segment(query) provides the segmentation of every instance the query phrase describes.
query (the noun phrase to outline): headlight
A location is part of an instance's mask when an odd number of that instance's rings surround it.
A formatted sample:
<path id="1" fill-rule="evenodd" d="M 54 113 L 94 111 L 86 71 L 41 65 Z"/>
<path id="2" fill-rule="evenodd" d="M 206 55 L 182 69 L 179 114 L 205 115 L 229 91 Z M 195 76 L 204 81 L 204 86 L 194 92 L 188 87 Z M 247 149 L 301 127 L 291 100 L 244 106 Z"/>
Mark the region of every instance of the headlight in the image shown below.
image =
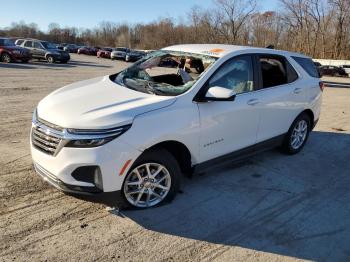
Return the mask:
<path id="1" fill-rule="evenodd" d="M 121 127 L 108 129 L 98 130 L 73 129 L 66 129 L 65 139 L 69 142 L 64 146 L 69 147 L 77 147 L 82 148 L 97 147 L 105 144 L 109 142 L 122 134 L 128 130 L 132 125 L 126 125 Z"/>

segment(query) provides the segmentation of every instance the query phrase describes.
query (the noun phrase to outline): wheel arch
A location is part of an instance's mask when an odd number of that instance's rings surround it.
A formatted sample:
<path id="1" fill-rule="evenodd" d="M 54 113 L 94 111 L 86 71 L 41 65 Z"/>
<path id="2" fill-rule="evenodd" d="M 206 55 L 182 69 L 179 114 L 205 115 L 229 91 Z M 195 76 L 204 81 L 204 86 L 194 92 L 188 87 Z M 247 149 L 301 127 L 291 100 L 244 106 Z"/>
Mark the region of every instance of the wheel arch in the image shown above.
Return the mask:
<path id="1" fill-rule="evenodd" d="M 314 114 L 312 110 L 310 109 L 306 109 L 300 113 L 297 117 L 298 117 L 302 114 L 304 114 L 308 115 L 309 119 L 310 117 L 311 122 L 310 125 L 311 123 L 310 129 L 312 129 L 313 128 L 315 119 L 314 118 Z"/>
<path id="2" fill-rule="evenodd" d="M 144 151 L 144 153 L 151 150 L 155 150 L 158 148 L 162 148 L 166 150 L 172 154 L 178 163 L 183 174 L 187 175 L 191 175 L 192 173 L 192 160 L 191 153 L 187 146 L 182 143 L 178 141 L 172 140 L 166 140 L 168 141 L 163 141 L 153 145 L 148 148 Z"/>

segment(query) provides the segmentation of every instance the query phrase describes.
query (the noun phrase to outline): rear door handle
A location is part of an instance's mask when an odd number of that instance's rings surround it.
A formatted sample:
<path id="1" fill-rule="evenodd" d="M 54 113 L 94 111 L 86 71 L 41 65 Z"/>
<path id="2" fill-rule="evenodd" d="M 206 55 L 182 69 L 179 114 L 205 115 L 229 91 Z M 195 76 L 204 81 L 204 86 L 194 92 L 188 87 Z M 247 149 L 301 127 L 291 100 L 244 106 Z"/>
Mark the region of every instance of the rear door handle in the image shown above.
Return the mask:
<path id="1" fill-rule="evenodd" d="M 257 99 L 251 99 L 247 101 L 247 104 L 253 106 L 257 105 L 259 102 L 259 100 Z"/>
<path id="2" fill-rule="evenodd" d="M 298 94 L 303 90 L 300 88 L 295 88 L 293 92 L 296 94 Z"/>

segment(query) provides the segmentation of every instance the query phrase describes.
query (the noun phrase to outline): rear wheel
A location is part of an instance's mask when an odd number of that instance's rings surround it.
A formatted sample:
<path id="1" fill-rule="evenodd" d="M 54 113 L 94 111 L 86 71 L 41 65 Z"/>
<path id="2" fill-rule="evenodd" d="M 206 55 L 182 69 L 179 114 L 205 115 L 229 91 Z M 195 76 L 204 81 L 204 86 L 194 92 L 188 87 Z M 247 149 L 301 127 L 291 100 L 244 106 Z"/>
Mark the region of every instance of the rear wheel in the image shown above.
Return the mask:
<path id="1" fill-rule="evenodd" d="M 179 188 L 181 172 L 177 162 L 171 153 L 163 149 L 156 150 L 152 150 L 144 153 L 134 164 L 126 176 L 122 190 L 124 198 L 128 205 L 132 207 L 141 209 L 156 206 L 172 200 L 175 196 Z"/>
<path id="2" fill-rule="evenodd" d="M 50 63 L 54 63 L 55 61 L 54 57 L 50 55 L 49 54 L 46 58 L 47 62 Z"/>
<path id="3" fill-rule="evenodd" d="M 3 53 L 1 56 L 1 61 L 5 63 L 10 63 L 12 61 L 11 56 L 7 53 Z"/>
<path id="4" fill-rule="evenodd" d="M 306 114 L 304 113 L 299 116 L 296 119 L 291 126 L 284 140 L 282 148 L 285 153 L 290 154 L 296 154 L 302 149 L 306 142 L 308 138 L 309 134 L 311 130 L 311 121 L 310 117 Z"/>

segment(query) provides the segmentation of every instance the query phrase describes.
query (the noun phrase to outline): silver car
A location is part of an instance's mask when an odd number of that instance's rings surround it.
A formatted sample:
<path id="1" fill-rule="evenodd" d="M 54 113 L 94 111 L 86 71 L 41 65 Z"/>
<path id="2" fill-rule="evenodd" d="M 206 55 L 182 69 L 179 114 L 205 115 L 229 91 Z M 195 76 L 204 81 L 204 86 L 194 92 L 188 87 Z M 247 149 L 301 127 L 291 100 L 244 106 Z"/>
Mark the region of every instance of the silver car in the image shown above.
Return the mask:
<path id="1" fill-rule="evenodd" d="M 112 61 L 114 59 L 118 59 L 125 60 L 127 53 L 131 52 L 130 51 L 130 49 L 125 47 L 118 47 L 120 48 L 115 48 L 111 53 L 111 57 Z"/>

